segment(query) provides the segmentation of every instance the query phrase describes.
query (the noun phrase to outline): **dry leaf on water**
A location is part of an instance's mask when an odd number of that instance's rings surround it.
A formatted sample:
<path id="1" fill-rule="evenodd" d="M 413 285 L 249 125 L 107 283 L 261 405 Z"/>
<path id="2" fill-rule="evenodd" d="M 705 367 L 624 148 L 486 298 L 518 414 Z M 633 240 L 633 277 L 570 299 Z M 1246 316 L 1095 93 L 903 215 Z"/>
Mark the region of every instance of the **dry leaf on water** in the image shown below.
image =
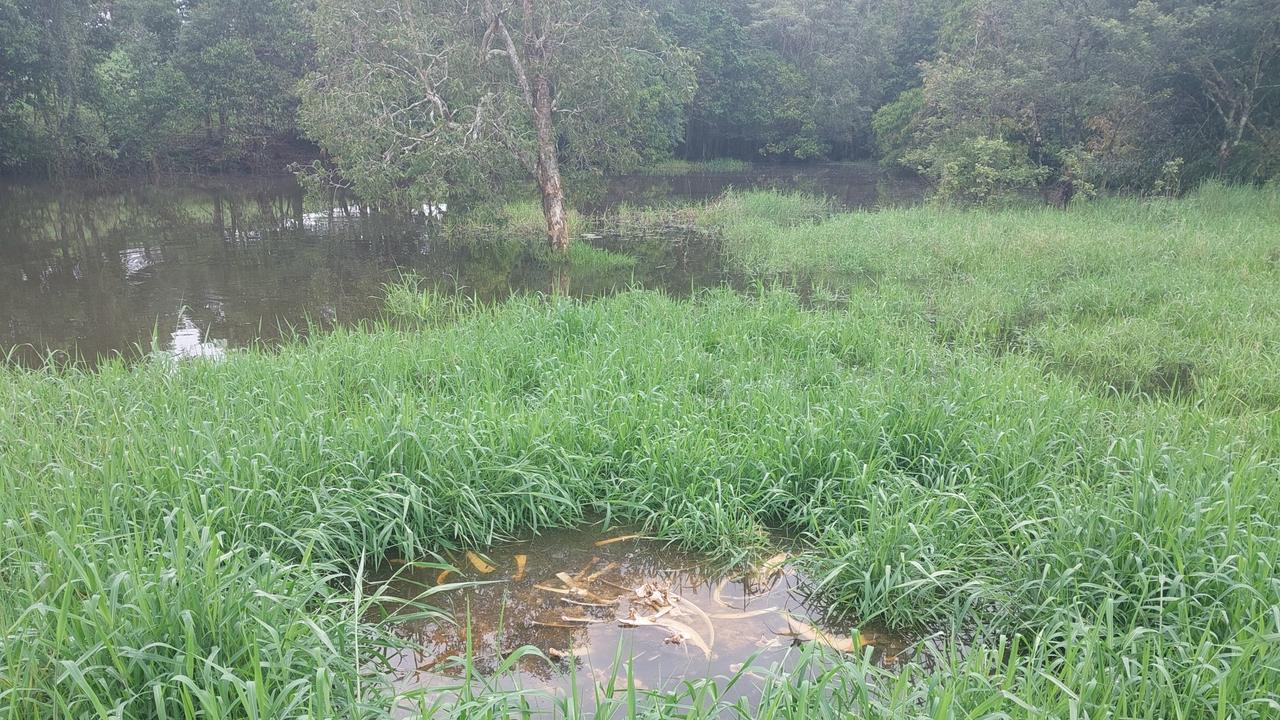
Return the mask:
<path id="1" fill-rule="evenodd" d="M 688 642 L 703 651 L 707 659 L 711 658 L 711 648 L 701 636 L 691 627 L 683 623 L 665 617 L 659 619 L 639 617 L 635 618 L 619 618 L 618 622 L 625 627 L 652 627 L 664 629 L 674 634 L 667 642 Z"/>
<path id="2" fill-rule="evenodd" d="M 780 634 L 790 635 L 806 642 L 816 642 L 844 653 L 849 653 L 857 650 L 857 642 L 850 637 L 826 633 L 813 626 L 803 622 L 784 612 L 784 616 L 788 624 L 788 631 Z"/>
<path id="3" fill-rule="evenodd" d="M 496 568 L 487 562 L 474 552 L 468 551 L 466 554 L 466 558 L 476 570 L 482 574 L 488 574 L 494 572 Z"/>
<path id="4" fill-rule="evenodd" d="M 598 547 L 609 545 L 615 543 L 642 538 L 642 534 L 629 534 L 598 541 L 593 544 Z"/>

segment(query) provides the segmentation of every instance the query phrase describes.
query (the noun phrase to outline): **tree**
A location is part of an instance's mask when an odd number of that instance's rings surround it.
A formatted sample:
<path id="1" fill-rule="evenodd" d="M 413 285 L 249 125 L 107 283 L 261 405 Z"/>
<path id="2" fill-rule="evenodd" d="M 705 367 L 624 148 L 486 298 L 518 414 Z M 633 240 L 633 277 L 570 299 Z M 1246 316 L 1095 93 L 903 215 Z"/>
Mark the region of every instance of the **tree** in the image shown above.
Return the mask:
<path id="1" fill-rule="evenodd" d="M 650 0 L 664 29 L 695 54 L 699 88 L 689 108 L 689 123 L 684 154 L 699 157 L 725 155 L 803 160 L 855 156 L 869 151 L 869 119 L 873 110 L 917 78 L 916 62 L 932 53 L 934 20 L 928 10 L 942 0 Z"/>
<path id="2" fill-rule="evenodd" d="M 660 35 L 651 15 L 633 3 L 599 0 L 378 0 L 356 6 L 343 0 L 318 0 L 312 18 L 317 46 L 317 70 L 306 79 L 301 116 L 303 127 L 320 143 L 340 175 L 363 199 L 406 207 L 502 182 L 520 173 L 536 181 L 552 248 L 568 248 L 563 170 L 594 172 L 629 166 L 654 150 L 668 150 L 678 139 L 680 109 L 692 92 L 693 79 L 685 55 Z"/>
<path id="3" fill-rule="evenodd" d="M 158 171 L 160 157 L 181 145 L 181 137 L 192 125 L 190 109 L 193 104 L 189 83 L 174 61 L 183 23 L 179 7 L 171 0 L 117 0 L 111 11 L 111 24 L 116 33 L 112 49 L 95 68 L 99 99 L 94 105 L 102 115 L 111 153 L 118 162 L 142 162 Z"/>
<path id="4" fill-rule="evenodd" d="M 1168 157 L 1161 157 L 1169 131 L 1162 112 L 1167 95 L 1159 86 L 1160 72 L 1153 60 L 1152 43 L 1143 28 L 1130 21 L 1130 4 L 1124 0 L 964 0 L 941 35 L 939 57 L 923 64 L 923 94 L 906 96 L 902 105 L 889 105 L 879 120 L 882 143 L 934 180 L 966 176 L 976 169 L 1005 176 L 1001 181 L 984 185 L 995 192 L 1018 194 L 1040 184 L 1047 198 L 1064 206 L 1074 195 L 1100 181 L 1150 178 Z M 920 108 L 909 121 L 901 116 L 908 100 Z M 967 166 L 976 158 L 985 158 L 981 168 Z M 901 148 L 903 133 L 908 133 L 907 149 Z"/>
<path id="5" fill-rule="evenodd" d="M 1173 71 L 1173 87 L 1186 88 L 1203 102 L 1194 104 L 1191 112 L 1198 117 L 1210 116 L 1216 119 L 1214 145 L 1215 168 L 1218 176 L 1226 176 L 1235 153 L 1248 138 L 1266 143 L 1270 134 L 1260 115 L 1274 109 L 1280 97 L 1280 8 L 1274 0 L 1221 0 L 1209 3 L 1184 0 L 1139 3 L 1138 14 L 1148 21 L 1158 40 L 1163 62 Z"/>
<path id="6" fill-rule="evenodd" d="M 207 144 L 220 150 L 216 162 L 248 156 L 262 151 L 269 143 L 293 132 L 298 104 L 296 86 L 312 53 L 309 34 L 293 0 L 184 0 L 186 20 L 182 28 L 178 60 L 196 97 L 195 114 L 200 115 Z"/>

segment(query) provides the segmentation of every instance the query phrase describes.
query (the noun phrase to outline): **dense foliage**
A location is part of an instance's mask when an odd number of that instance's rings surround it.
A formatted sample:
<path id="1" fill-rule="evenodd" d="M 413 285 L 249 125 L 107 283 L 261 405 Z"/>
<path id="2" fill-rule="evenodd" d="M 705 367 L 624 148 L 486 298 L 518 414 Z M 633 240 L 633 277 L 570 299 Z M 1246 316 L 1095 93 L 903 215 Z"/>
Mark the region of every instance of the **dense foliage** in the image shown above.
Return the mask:
<path id="1" fill-rule="evenodd" d="M 255 163 L 271 165 L 273 152 L 295 140 L 296 83 L 311 55 L 311 36 L 291 0 L 0 0 L 0 167 L 60 173 L 131 169 L 176 164 L 184 168 L 207 169 Z"/>
<path id="2" fill-rule="evenodd" d="M 533 3 L 420 0 L 379 0 L 354 7 L 344 0 L 317 0 L 311 15 L 319 45 L 315 70 L 306 77 L 301 116 L 303 125 L 328 153 L 328 163 L 315 165 L 313 174 L 329 180 L 331 165 L 361 197 L 415 208 L 423 199 L 439 200 L 467 190 L 491 194 L 506 178 L 522 175 L 535 178 L 541 191 L 551 245 L 564 248 L 568 242 L 561 170 L 590 172 L 629 167 L 653 152 L 668 153 L 678 137 L 682 104 L 693 84 L 683 53 L 668 41 L 649 15 L 636 4 L 611 0 L 561 0 Z"/>
<path id="3" fill-rule="evenodd" d="M 665 42 L 683 47 L 697 82 L 692 95 L 687 74 L 652 67 L 642 52 L 589 66 L 603 82 L 566 81 L 580 88 L 613 89 L 622 75 L 637 94 L 601 92 L 614 103 L 573 104 L 556 110 L 561 124 L 576 131 L 607 126 L 601 137 L 569 149 L 574 161 L 593 166 L 637 157 L 621 150 L 674 151 L 683 157 L 800 160 L 877 156 L 927 174 L 952 199 L 975 203 L 1038 190 L 1060 205 L 1104 187 L 1143 188 L 1214 175 L 1245 181 L 1266 180 L 1280 173 L 1280 2 L 1267 0 L 642 0 L 649 17 L 634 14 L 613 29 L 656 30 Z M 324 98 L 306 118 L 306 130 L 341 157 L 360 144 L 388 149 L 385 124 L 351 115 L 357 104 L 334 107 L 336 82 L 350 94 L 394 92 L 413 102 L 413 77 L 396 76 L 395 65 L 367 67 L 357 76 L 354 42 L 395 35 L 404 25 L 392 6 L 289 0 L 0 0 L 0 166 L 69 171 L 180 162 L 194 168 L 254 158 L 283 167 L 285 163 L 262 152 L 294 137 L 299 96 Z M 405 159 L 412 153 L 391 152 L 386 164 L 400 173 L 435 174 L 449 154 L 425 165 Z M 607 58 L 602 45 L 617 39 L 586 33 L 569 38 L 580 58 Z M 536 11 L 572 25 L 576 3 L 534 3 Z M 423 41 L 441 28 L 427 22 L 398 36 Z M 345 73 L 329 74 L 337 61 L 349 61 Z"/>
<path id="4" fill-rule="evenodd" d="M 1065 205 L 1079 192 L 1089 193 L 1102 186 L 1148 187 L 1173 163 L 1182 164 L 1193 178 L 1212 174 L 1251 182 L 1276 176 L 1280 152 L 1280 5 L 1274 0 L 1224 0 L 1217 2 L 1094 0 L 962 0 L 949 16 L 933 56 L 922 64 L 921 91 L 912 91 L 882 109 L 876 126 L 886 152 L 937 180 L 945 196 L 963 200 L 991 201 L 1010 189 L 1042 189 L 1049 200 Z"/>

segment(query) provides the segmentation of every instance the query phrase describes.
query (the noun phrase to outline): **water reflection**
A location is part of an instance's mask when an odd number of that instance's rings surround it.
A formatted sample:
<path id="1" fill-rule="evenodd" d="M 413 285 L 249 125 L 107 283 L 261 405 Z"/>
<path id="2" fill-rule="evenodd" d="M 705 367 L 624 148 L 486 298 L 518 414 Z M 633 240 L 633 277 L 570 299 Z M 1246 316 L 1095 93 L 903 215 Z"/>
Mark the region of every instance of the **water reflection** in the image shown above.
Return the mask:
<path id="1" fill-rule="evenodd" d="M 698 202 L 711 200 L 731 189 L 769 189 L 804 192 L 831 197 L 843 209 L 863 209 L 919 203 L 926 190 L 925 182 L 917 175 L 884 169 L 874 162 L 859 162 L 810 164 L 761 164 L 742 171 L 715 173 L 693 173 L 678 176 L 630 175 L 612 178 L 603 194 L 590 205 L 590 210 L 599 211 L 625 204 L 641 206 L 663 204 L 673 200 Z"/>
<path id="2" fill-rule="evenodd" d="M 550 660 L 528 656 L 516 663 L 511 674 L 484 680 L 505 688 L 541 689 L 551 696 L 565 697 L 574 685 L 588 690 L 581 699 L 589 708 L 598 689 L 628 682 L 616 659 L 632 660 L 631 681 L 640 689 L 670 688 L 683 681 L 732 676 L 748 663 L 758 671 L 772 665 L 787 666 L 798 657 L 793 648 L 809 643 L 821 643 L 838 652 L 865 654 L 882 667 L 899 668 L 917 639 L 865 623 L 854 636 L 850 625 L 823 625 L 821 609 L 811 604 L 804 590 L 808 583 L 782 553 L 752 569 L 729 574 L 662 543 L 631 537 L 576 531 L 553 531 L 529 540 L 452 558 L 458 572 L 410 567 L 400 569 L 385 588 L 393 598 L 410 599 L 429 589 L 471 579 L 485 584 L 439 592 L 426 600 L 456 619 L 456 623 L 429 617 L 396 621 L 396 612 L 414 612 L 415 606 L 378 605 L 371 612 L 370 621 L 387 621 L 410 646 L 389 651 L 384 659 L 399 691 L 441 700 L 468 670 L 489 676 L 519 647 L 535 647 Z M 750 678 L 731 691 L 728 699 L 752 696 L 760 687 Z M 386 579 L 378 576 L 372 584 L 376 587 Z M 470 654 L 469 666 L 460 661 Z"/>
<path id="3" fill-rule="evenodd" d="M 203 332 L 190 317 L 188 313 L 184 310 L 179 319 L 177 326 L 170 335 L 169 349 L 163 351 L 170 357 L 178 360 L 196 358 L 218 359 L 225 355 L 227 348 L 226 341 L 218 339 L 210 340 L 205 340 Z"/>
<path id="4" fill-rule="evenodd" d="M 158 185 L 143 181 L 77 182 L 69 186 L 23 183 L 0 184 L 0 351 L 25 364 L 38 364 L 50 348 L 89 360 L 113 354 L 135 356 L 150 349 L 154 338 L 174 356 L 204 356 L 301 331 L 374 317 L 381 308 L 382 285 L 407 269 L 446 289 L 459 289 L 482 300 L 500 299 L 514 292 L 564 292 L 591 297 L 638 285 L 681 294 L 731 281 L 714 240 L 675 228 L 641 237 L 602 234 L 588 242 L 635 256 L 638 264 L 625 270 L 567 272 L 550 266 L 529 245 L 498 237 L 455 232 L 437 217 L 390 216 L 339 201 L 309 208 L 293 178 L 199 177 L 166 180 Z M 626 200 L 632 204 L 712 197 L 730 185 L 798 183 L 866 204 L 868 188 L 883 188 L 883 176 L 877 169 L 819 166 L 808 176 L 796 169 L 761 169 L 757 174 L 614 179 L 598 207 Z"/>

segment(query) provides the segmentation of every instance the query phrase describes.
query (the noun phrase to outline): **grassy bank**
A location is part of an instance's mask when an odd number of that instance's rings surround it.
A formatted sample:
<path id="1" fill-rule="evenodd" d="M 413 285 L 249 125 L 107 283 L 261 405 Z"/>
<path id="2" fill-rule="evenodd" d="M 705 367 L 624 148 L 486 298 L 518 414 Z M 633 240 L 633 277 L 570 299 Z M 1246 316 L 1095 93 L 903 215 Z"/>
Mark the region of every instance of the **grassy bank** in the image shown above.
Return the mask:
<path id="1" fill-rule="evenodd" d="M 723 230 L 732 260 L 754 275 L 801 279 L 823 285 L 850 303 L 881 302 L 895 315 L 923 318 L 938 341 L 991 352 L 1021 352 L 1036 358 L 1042 367 L 1077 378 L 1103 392 L 1181 397 L 1211 404 L 1222 411 L 1273 410 L 1280 404 L 1280 190 L 1209 185 L 1181 200 L 1105 199 L 1060 211 L 1043 207 L 987 211 L 929 208 L 893 209 L 870 213 L 831 214 L 825 202 L 804 196 L 763 193 L 730 196 L 709 210 L 703 221 Z"/>
<path id="2" fill-rule="evenodd" d="M 381 635 L 365 625 L 349 577 L 365 561 L 389 555 L 428 559 L 444 548 L 480 546 L 529 530 L 577 525 L 590 515 L 633 523 L 729 562 L 762 551 L 762 529 L 798 537 L 817 591 L 843 621 L 940 632 L 954 652 L 891 677 L 854 658 L 812 666 L 769 683 L 759 705 L 737 711 L 718 705 L 711 686 L 620 695 L 614 717 L 1015 717 L 1265 718 L 1280 709 L 1280 495 L 1280 421 L 1265 397 L 1220 397 L 1217 389 L 1265 381 L 1267 356 L 1233 335 L 1252 326 L 1267 343 L 1264 289 L 1279 283 L 1265 266 L 1264 215 L 1276 201 L 1261 191 L 1210 190 L 1182 204 L 1101 204 L 1078 213 L 954 213 L 929 209 L 821 219 L 826 209 L 794 198 L 732 197 L 705 221 L 720 223 L 735 259 L 759 273 L 819 276 L 830 288 L 825 301 L 807 305 L 787 291 L 709 292 L 688 303 L 638 291 L 590 303 L 526 297 L 488 308 L 398 298 L 400 312 L 423 315 L 420 328 L 341 330 L 271 352 L 241 351 L 220 362 L 111 365 L 94 372 L 0 370 L 0 582 L 0 717 L 384 717 L 387 689 L 367 672 Z M 1198 374 L 1193 395 L 1100 392 L 1086 372 L 1057 371 L 1047 350 L 992 352 L 988 328 L 1039 278 L 1050 313 L 1032 332 L 1085 333 L 1096 321 L 1059 299 L 1097 288 L 1113 323 L 1134 308 L 1163 319 L 1186 293 L 1185 318 L 1215 307 L 1196 339 L 1236 371 Z M 436 716 L 507 717 L 519 696 L 474 688 Z M 1121 271 L 1139 288 L 1156 288 L 1154 261 L 1178 270 L 1162 300 L 1122 303 Z M 1101 237 L 1128 241 L 1106 255 Z M 1231 219 L 1220 237 L 1206 218 Z"/>

